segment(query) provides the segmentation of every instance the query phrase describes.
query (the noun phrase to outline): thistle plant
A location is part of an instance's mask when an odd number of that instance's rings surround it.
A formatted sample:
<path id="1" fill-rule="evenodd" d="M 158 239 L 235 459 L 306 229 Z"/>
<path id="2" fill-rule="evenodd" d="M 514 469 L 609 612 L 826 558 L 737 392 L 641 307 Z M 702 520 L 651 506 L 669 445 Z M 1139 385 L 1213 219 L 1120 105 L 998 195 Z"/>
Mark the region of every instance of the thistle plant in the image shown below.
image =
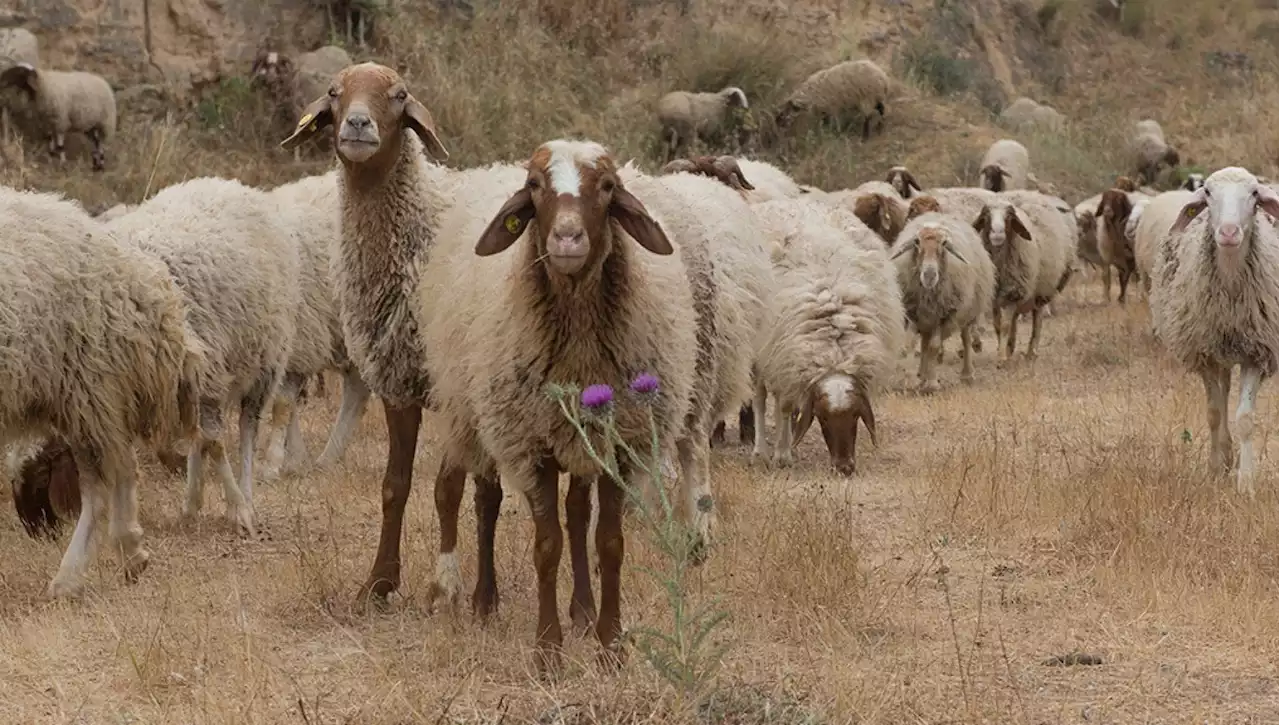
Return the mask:
<path id="1" fill-rule="evenodd" d="M 587 452 L 605 474 L 615 480 L 640 516 L 644 527 L 665 562 L 661 570 L 637 567 L 663 586 L 671 616 L 669 632 L 643 626 L 632 630 L 638 650 L 655 670 L 675 688 L 682 705 L 696 706 L 706 695 L 726 647 L 709 642 L 711 633 L 730 615 L 717 607 L 717 600 L 699 606 L 690 601 L 688 578 L 693 565 L 697 537 L 676 515 L 661 478 L 662 453 L 653 406 L 659 395 L 660 381 L 653 374 L 641 373 L 628 385 L 629 401 L 616 400 L 612 387 L 597 383 L 579 391 L 574 385 L 549 385 L 548 392 L 580 437 Z M 627 402 L 645 407 L 649 429 L 649 450 L 642 454 L 620 437 L 614 416 L 618 406 Z M 657 510 L 647 505 L 640 491 L 631 485 L 623 471 L 628 469 L 646 477 L 658 500 Z"/>

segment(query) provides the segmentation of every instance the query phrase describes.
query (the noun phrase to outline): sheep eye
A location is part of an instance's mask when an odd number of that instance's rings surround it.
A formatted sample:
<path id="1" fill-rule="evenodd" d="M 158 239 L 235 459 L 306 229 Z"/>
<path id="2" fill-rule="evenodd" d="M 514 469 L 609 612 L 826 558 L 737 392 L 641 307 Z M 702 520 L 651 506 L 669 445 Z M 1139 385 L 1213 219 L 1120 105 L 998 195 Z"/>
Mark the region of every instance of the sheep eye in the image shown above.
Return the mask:
<path id="1" fill-rule="evenodd" d="M 535 177 L 530 177 L 526 183 L 526 187 L 532 190 L 539 189 L 541 185 L 539 180 Z"/>
<path id="2" fill-rule="evenodd" d="M 327 93 L 330 98 L 337 98 L 339 94 L 336 88 L 330 87 Z"/>
<path id="3" fill-rule="evenodd" d="M 408 94 L 406 89 L 400 89 L 395 95 L 395 100 L 402 102 L 407 99 Z"/>
<path id="4" fill-rule="evenodd" d="M 607 180 L 603 181 L 600 188 L 603 193 L 611 193 L 614 191 L 616 184 L 611 180 Z"/>

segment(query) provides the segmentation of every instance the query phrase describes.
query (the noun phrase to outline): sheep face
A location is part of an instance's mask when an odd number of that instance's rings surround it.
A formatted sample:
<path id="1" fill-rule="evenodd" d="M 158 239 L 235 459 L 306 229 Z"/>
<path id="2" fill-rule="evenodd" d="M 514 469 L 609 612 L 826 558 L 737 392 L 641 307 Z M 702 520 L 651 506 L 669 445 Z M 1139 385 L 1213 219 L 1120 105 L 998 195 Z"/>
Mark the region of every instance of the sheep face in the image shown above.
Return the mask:
<path id="1" fill-rule="evenodd" d="M 280 87 L 292 76 L 293 70 L 292 63 L 289 58 L 275 51 L 264 51 L 258 53 L 251 68 L 251 77 L 254 82 L 263 84 L 272 87 Z"/>
<path id="2" fill-rule="evenodd" d="M 936 198 L 929 196 L 917 196 L 909 203 L 906 219 L 909 221 L 927 212 L 941 212 L 941 208 Z"/>
<path id="3" fill-rule="evenodd" d="M 1011 175 L 1007 170 L 995 164 L 989 164 L 981 169 L 979 173 L 980 179 L 980 187 L 995 192 L 1000 192 L 1004 190 L 1005 186 L 1005 179 L 1010 177 Z"/>
<path id="4" fill-rule="evenodd" d="M 1170 233 L 1180 233 L 1194 219 L 1208 209 L 1207 225 L 1211 233 L 1207 235 L 1220 249 L 1241 249 L 1252 240 L 1255 227 L 1253 216 L 1260 209 L 1274 220 L 1279 215 L 1278 208 L 1280 204 L 1275 191 L 1258 183 L 1256 177 L 1240 167 L 1229 167 L 1220 170 L 1206 178 L 1204 185 L 1194 193 L 1194 198 L 1186 204 L 1171 228 Z"/>
<path id="5" fill-rule="evenodd" d="M 1195 191 L 1204 186 L 1204 178 L 1202 174 L 1196 173 L 1190 173 L 1182 185 L 1181 188 L 1188 191 Z"/>
<path id="6" fill-rule="evenodd" d="M 1010 204 L 986 205 L 972 225 L 982 238 L 985 246 L 994 258 L 1000 250 L 1007 248 L 1012 237 L 1031 240 L 1031 234 L 1020 218 L 1017 209 Z"/>
<path id="7" fill-rule="evenodd" d="M 504 203 L 483 233 L 476 247 L 476 255 L 487 256 L 504 251 L 521 236 L 532 219 L 536 221 L 531 241 L 537 245 L 537 256 L 554 276 L 579 277 L 597 272 L 611 252 L 615 241 L 613 222 L 650 252 L 662 255 L 672 254 L 673 247 L 659 224 L 651 218 L 639 200 L 622 186 L 613 160 L 603 146 L 590 142 L 558 140 L 545 143 L 536 150 L 528 163 L 527 183 Z"/>
<path id="8" fill-rule="evenodd" d="M 794 121 L 797 116 L 804 111 L 804 104 L 795 100 L 788 100 L 783 105 L 780 110 L 776 113 L 774 121 L 778 129 L 783 130 L 787 129 Z"/>
<path id="9" fill-rule="evenodd" d="M 874 443 L 878 445 L 876 436 L 874 412 L 868 396 L 852 377 L 840 373 L 834 373 L 826 376 L 813 385 L 795 424 L 794 441 L 798 445 L 816 417 L 828 449 L 832 466 L 842 475 L 849 476 L 856 472 L 855 459 L 858 421 L 862 421 Z"/>
<path id="10" fill-rule="evenodd" d="M 1130 193 L 1137 191 L 1137 184 L 1130 178 L 1122 175 L 1117 177 L 1112 187 L 1122 191 Z"/>
<path id="11" fill-rule="evenodd" d="M 427 109 L 410 94 L 398 73 L 387 67 L 371 62 L 349 66 L 336 74 L 326 95 L 312 102 L 305 108 L 294 132 L 280 144 L 290 150 L 328 126 L 332 126 L 335 145 L 340 160 L 347 166 L 373 165 L 386 167 L 399 156 L 404 128 L 412 129 L 419 136 L 428 152 L 439 161 L 447 160 L 448 153 L 440 140 L 432 118 Z"/>
<path id="12" fill-rule="evenodd" d="M 913 259 L 919 281 L 924 289 L 932 291 L 936 288 L 945 271 L 946 255 L 950 255 L 963 264 L 968 262 L 954 247 L 947 232 L 944 228 L 930 224 L 922 227 L 910 243 L 902 246 L 891 258 L 895 260 L 909 252 L 913 253 Z"/>
<path id="13" fill-rule="evenodd" d="M 920 193 L 922 189 L 911 173 L 905 167 L 899 166 L 895 166 L 890 169 L 886 177 L 886 182 L 893 186 L 904 199 L 910 199 L 912 195 L 912 189 Z"/>
<path id="14" fill-rule="evenodd" d="M 39 83 L 37 69 L 29 63 L 17 63 L 0 74 L 0 87 L 9 86 L 16 87 L 26 94 L 28 100 L 34 102 L 37 96 Z"/>

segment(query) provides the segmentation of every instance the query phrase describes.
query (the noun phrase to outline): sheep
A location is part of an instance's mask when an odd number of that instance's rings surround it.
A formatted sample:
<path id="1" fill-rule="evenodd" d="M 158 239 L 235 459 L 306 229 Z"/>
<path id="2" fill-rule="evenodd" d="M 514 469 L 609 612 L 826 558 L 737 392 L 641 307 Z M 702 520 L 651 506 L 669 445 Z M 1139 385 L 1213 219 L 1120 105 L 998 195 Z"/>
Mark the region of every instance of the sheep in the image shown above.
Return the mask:
<path id="1" fill-rule="evenodd" d="M 344 68 L 352 64 L 352 59 L 344 48 L 333 45 L 326 45 L 312 51 L 300 54 L 295 62 L 286 55 L 275 51 L 261 50 L 255 58 L 251 70 L 252 81 L 266 87 L 274 97 L 283 101 L 278 108 L 291 124 L 311 100 L 326 93 L 333 76 Z M 301 157 L 301 147 L 294 146 L 294 162 L 299 162 Z"/>
<path id="2" fill-rule="evenodd" d="M 422 269 L 438 235 L 440 216 L 449 207 L 461 180 L 479 183 L 491 172 L 496 184 L 519 168 L 505 165 L 455 174 L 425 158 L 424 149 L 440 162 L 449 158 L 429 110 L 411 95 L 403 79 L 391 68 L 370 62 L 349 66 L 334 75 L 328 88 L 306 106 L 292 134 L 280 143 L 287 151 L 329 128 L 339 162 L 341 213 L 340 238 L 331 261 L 331 271 L 347 353 L 365 384 L 382 400 L 388 431 L 388 450 L 382 485 L 382 524 L 377 553 L 368 577 L 359 589 L 358 601 L 384 601 L 400 584 L 400 543 L 423 407 L 427 406 L 432 383 L 425 370 L 417 297 Z M 466 469 L 445 459 L 436 473 L 435 500 L 440 529 L 440 550 L 432 599 L 450 598 L 459 578 L 455 552 L 458 512 L 465 485 Z M 498 478 L 487 472 L 474 475 L 480 569 L 472 599 L 472 611 L 483 619 L 496 609 L 498 601 L 492 544 L 503 495 Z"/>
<path id="3" fill-rule="evenodd" d="M 0 188 L 0 270 L 7 276 L 0 295 L 0 317 L 6 328 L 0 358 L 0 437 L 9 442 L 19 438 L 61 441 L 86 482 L 80 489 L 80 516 L 48 593 L 56 598 L 80 595 L 98 518 L 110 510 L 109 535 L 121 556 L 126 581 L 134 581 L 146 569 L 151 554 L 142 546 L 142 530 L 137 518 L 135 438 L 157 443 L 193 434 L 197 423 L 196 401 L 206 364 L 203 347 L 192 334 L 181 293 L 161 262 L 97 226 L 79 205 L 56 195 Z M 10 475 L 18 474 L 17 488 L 30 485 L 31 469 L 11 460 Z M 25 523 L 38 518 L 40 511 L 19 512 Z"/>
<path id="4" fill-rule="evenodd" d="M 39 67 L 39 42 L 34 34 L 23 28 L 2 28 L 0 32 L 0 72 L 20 63 L 25 63 L 33 67 Z M 11 134 L 10 108 L 7 103 L 0 102 L 0 124 L 3 130 L 3 138 L 7 143 Z"/>
<path id="5" fill-rule="evenodd" d="M 1096 230 L 1095 232 L 1098 254 L 1103 266 L 1104 298 L 1110 302 L 1111 276 L 1111 267 L 1115 267 L 1119 274 L 1120 291 L 1117 301 L 1124 304 L 1129 280 L 1135 269 L 1134 250 L 1125 231 L 1135 204 L 1142 196 L 1135 192 L 1126 193 L 1118 189 L 1109 189 L 1103 193 L 1094 213 Z"/>
<path id="6" fill-rule="evenodd" d="M 1050 106 L 1039 103 L 1027 97 L 1019 97 L 1002 111 L 999 118 L 1001 124 L 1013 130 L 1019 130 L 1034 128 L 1055 133 L 1060 132 L 1064 125 L 1064 119 L 1062 115 Z"/>
<path id="7" fill-rule="evenodd" d="M 756 204 L 776 199 L 799 197 L 807 193 L 789 174 L 772 164 L 761 160 L 745 158 L 735 159 L 741 171 L 754 187 L 744 195 L 749 204 Z"/>
<path id="8" fill-rule="evenodd" d="M 941 208 L 936 198 L 931 195 L 915 196 L 909 203 L 906 218 L 908 222 L 925 213 L 930 212 L 941 212 Z"/>
<path id="9" fill-rule="evenodd" d="M 1032 316 L 1032 331 L 1026 353 L 1028 359 L 1035 358 L 1040 335 L 1042 310 L 1065 286 L 1071 275 L 1069 260 L 1074 236 L 1062 213 L 1048 204 L 1038 204 L 1023 200 L 1019 203 L 1004 196 L 985 205 L 972 224 L 981 236 L 996 268 L 996 290 L 991 312 L 998 346 L 1001 338 L 1001 310 L 1006 307 L 1013 307 L 1006 344 L 1005 360 L 1011 359 L 1016 346 L 1017 316 L 1029 312 Z"/>
<path id="10" fill-rule="evenodd" d="M 888 170 L 885 181 L 894 187 L 900 196 L 905 199 L 910 200 L 917 194 L 922 193 L 922 188 L 908 169 L 901 165 L 895 165 Z"/>
<path id="11" fill-rule="evenodd" d="M 962 366 L 960 376 L 961 382 L 972 383 L 973 377 L 970 351 L 975 327 L 982 314 L 992 306 L 995 281 L 994 266 L 974 228 L 960 220 L 937 211 L 922 213 L 907 224 L 890 251 L 890 259 L 895 263 L 906 314 L 920 334 L 921 346 L 918 376 L 921 393 L 933 392 L 938 386 L 933 366 L 935 357 L 932 346 L 936 332 L 939 348 L 954 330 L 960 331 Z"/>
<path id="12" fill-rule="evenodd" d="M 788 96 L 775 116 L 775 123 L 781 129 L 788 129 L 799 115 L 810 113 L 840 123 L 848 116 L 862 120 L 862 140 L 869 138 L 873 125 L 882 126 L 891 85 L 889 77 L 874 61 L 864 59 L 844 62 L 815 72 L 809 76 Z"/>
<path id="13" fill-rule="evenodd" d="M 852 197 L 852 209 L 860 220 L 879 235 L 888 247 L 892 244 L 905 225 L 909 205 L 894 186 L 887 181 L 867 181 L 846 194 Z M 841 196 L 842 192 L 835 192 L 832 196 Z"/>
<path id="14" fill-rule="evenodd" d="M 1147 184 L 1155 184 L 1162 166 L 1177 167 L 1181 161 L 1177 151 L 1167 143 L 1161 126 L 1154 119 L 1145 119 L 1136 123 L 1130 141 L 1130 150 L 1134 171 L 1140 183 Z"/>
<path id="15" fill-rule="evenodd" d="M 117 112 L 115 95 L 109 83 L 99 75 L 82 71 L 60 71 L 36 68 L 33 64 L 22 62 L 0 72 L 0 86 L 14 86 L 25 92 L 39 114 L 47 124 L 50 137 L 50 154 L 56 153 L 61 161 L 65 163 L 65 137 L 68 132 L 84 133 L 92 144 L 92 167 L 96 172 L 105 169 L 105 144 L 115 134 Z"/>
<path id="16" fill-rule="evenodd" d="M 1194 192 L 1178 189 L 1162 193 L 1150 199 L 1145 208 L 1134 232 L 1134 252 L 1136 269 L 1142 280 L 1143 288 L 1149 304 L 1156 249 L 1185 206 L 1192 201 Z"/>
<path id="17" fill-rule="evenodd" d="M 1199 374 L 1205 387 L 1211 440 L 1210 471 L 1215 474 L 1229 469 L 1233 444 L 1226 416 L 1233 367 L 1240 365 L 1239 402 L 1234 418 L 1241 441 L 1236 466 L 1236 490 L 1251 497 L 1255 494 L 1254 409 L 1259 387 L 1277 372 L 1280 331 L 1278 324 L 1279 258 L 1276 219 L 1280 212 L 1280 201 L 1275 190 L 1258 182 L 1255 176 L 1241 167 L 1226 167 L 1207 176 L 1203 187 L 1193 193 L 1165 235 L 1156 244 L 1150 304 L 1153 326 L 1166 348 L 1188 369 Z"/>
<path id="18" fill-rule="evenodd" d="M 271 425 L 272 434 L 263 478 L 268 481 L 280 472 L 287 452 L 293 468 L 307 458 L 299 427 L 296 403 L 304 382 L 313 376 L 322 380 L 324 370 L 339 370 L 343 377 L 343 392 L 339 415 L 317 464 L 322 468 L 338 461 L 348 445 L 371 394 L 347 356 L 341 325 L 330 279 L 330 248 L 338 243 L 340 215 L 337 170 L 332 170 L 322 175 L 308 177 L 276 187 L 267 195 L 276 204 L 281 221 L 296 237 L 300 258 L 300 277 L 302 301 L 296 320 L 296 335 L 286 372 L 287 383 L 273 401 Z"/>
<path id="19" fill-rule="evenodd" d="M 775 465 L 789 466 L 793 459 L 793 450 L 817 417 L 827 444 L 831 464 L 840 475 L 854 475 L 858 421 L 862 422 L 876 444 L 876 424 L 872 401 L 890 373 L 902 343 L 904 310 L 898 283 L 884 246 L 866 228 L 852 232 L 835 226 L 815 214 L 796 220 L 792 203 L 783 201 L 767 203 L 754 210 L 776 239 L 773 255 L 776 283 L 770 333 L 758 357 L 754 410 L 765 416 L 768 391 L 775 395 Z M 769 452 L 762 425 L 757 425 L 754 456 L 763 458 Z M 852 242 L 850 236 L 862 236 L 862 242 Z M 798 422 L 791 423 L 798 410 Z"/>
<path id="20" fill-rule="evenodd" d="M 1026 147 L 1013 139 L 1001 139 L 991 144 L 981 160 L 979 174 L 981 188 L 996 192 L 1017 189 L 1024 189 L 1028 187 L 1028 174 L 1030 170 L 1030 160 Z"/>
<path id="21" fill-rule="evenodd" d="M 1186 178 L 1179 188 L 1188 191 L 1195 191 L 1204 186 L 1204 178 L 1203 174 L 1194 172 L 1188 174 Z"/>
<path id="22" fill-rule="evenodd" d="M 527 180 L 513 193 L 494 190 L 485 206 L 497 208 L 490 222 L 455 207 L 442 218 L 440 239 L 422 287 L 421 309 L 431 349 L 446 345 L 457 354 L 427 355 L 427 366 L 450 433 L 445 443 L 445 460 L 464 461 L 470 471 L 496 467 L 505 485 L 527 496 L 536 522 L 535 563 L 539 578 L 538 664 L 543 670 L 557 667 L 562 639 L 554 593 L 562 537 L 555 498 L 558 471 L 593 477 L 600 471 L 543 387 L 552 383 L 605 383 L 618 387 L 640 372 L 656 375 L 662 387 L 650 396 L 661 449 L 675 443 L 683 470 L 684 512 L 705 544 L 713 524 L 706 451 L 710 422 L 716 411 L 749 396 L 750 308 L 764 305 L 730 290 L 765 286 L 751 280 L 751 229 L 746 202 L 722 184 L 685 173 L 651 178 L 632 169 L 618 169 L 605 147 L 592 142 L 557 140 L 541 144 L 528 161 Z M 619 645 L 618 579 L 622 550 L 619 487 L 609 477 L 597 477 L 600 509 L 596 537 L 602 575 L 602 598 L 596 633 L 607 655 Z M 649 449 L 649 416 L 638 406 L 623 405 L 611 412 L 623 442 Z M 570 537 L 588 524 L 580 511 L 567 510 Z"/>
<path id="23" fill-rule="evenodd" d="M 740 192 L 754 191 L 756 187 L 746 179 L 736 158 L 730 155 L 714 156 L 705 155 L 686 159 L 676 159 L 664 165 L 660 172 L 666 174 L 682 172 L 693 173 L 713 178 Z"/>
<path id="24" fill-rule="evenodd" d="M 657 114 L 662 130 L 663 141 L 666 147 L 666 158 L 669 162 L 685 144 L 696 143 L 699 137 L 715 136 L 730 126 L 733 109 L 749 109 L 747 95 L 739 88 L 730 86 L 715 92 L 672 91 L 661 97 L 657 105 Z"/>

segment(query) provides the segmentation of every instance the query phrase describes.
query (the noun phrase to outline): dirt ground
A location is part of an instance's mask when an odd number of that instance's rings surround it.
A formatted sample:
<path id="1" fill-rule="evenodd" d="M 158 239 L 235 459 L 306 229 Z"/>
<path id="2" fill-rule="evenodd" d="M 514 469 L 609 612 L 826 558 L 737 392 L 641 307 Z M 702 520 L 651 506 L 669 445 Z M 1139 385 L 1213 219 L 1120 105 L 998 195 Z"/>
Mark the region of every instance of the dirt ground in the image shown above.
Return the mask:
<path id="1" fill-rule="evenodd" d="M 1266 476 L 1255 501 L 1204 475 L 1207 434 L 1200 381 L 1177 368 L 1151 339 L 1142 297 L 1102 306 L 1099 281 L 1079 278 L 1046 326 L 1040 358 L 997 369 L 989 330 L 972 387 L 958 383 L 957 339 L 948 342 L 942 391 L 926 398 L 913 393 L 915 356 L 903 356 L 896 389 L 878 401 L 879 447 L 861 443 L 856 476 L 845 480 L 830 474 L 820 436 L 811 432 L 794 469 L 774 470 L 751 464 L 748 449 L 732 445 L 715 453 L 714 484 L 722 514 L 719 544 L 692 584 L 694 597 L 717 597 L 732 616 L 716 636 L 729 646 L 712 700 L 695 717 L 706 723 L 1264 723 L 1277 721 L 1277 494 L 1274 475 Z M 80 603 L 48 603 L 42 593 L 60 558 L 62 543 L 28 540 L 11 512 L 0 523 L 0 654 L 0 721 L 11 723 L 585 723 L 681 721 L 670 689 L 636 653 L 616 677 L 595 669 L 592 641 L 570 639 L 566 675 L 551 684 L 533 677 L 531 650 L 535 613 L 530 524 L 508 496 L 498 535 L 500 616 L 482 629 L 467 610 L 430 612 L 426 597 L 437 534 L 430 485 L 437 461 L 431 422 L 423 433 L 408 518 L 403 595 L 389 612 L 360 612 L 353 601 L 376 546 L 385 433 L 381 409 L 374 403 L 342 466 L 259 486 L 257 501 L 265 534 L 243 541 L 224 522 L 214 485 L 196 526 L 179 523 L 180 484 L 148 461 L 141 488 L 143 523 L 154 562 L 137 585 L 126 586 L 105 546 L 100 550 L 90 595 Z M 630 521 L 623 585 L 625 625 L 662 627 L 671 619 L 659 585 L 637 567 L 660 565 L 644 533 Z M 1274 381 L 1258 397 L 1261 469 L 1276 473 L 1277 394 Z M 306 412 L 304 429 L 311 454 L 319 453 L 337 408 L 337 380 Z M 474 582 L 474 525 L 469 497 L 464 507 L 463 575 Z M 1101 665 L 1049 666 L 1045 660 L 1075 652 L 1099 656 Z M 566 548 L 560 601 L 569 597 Z"/>

